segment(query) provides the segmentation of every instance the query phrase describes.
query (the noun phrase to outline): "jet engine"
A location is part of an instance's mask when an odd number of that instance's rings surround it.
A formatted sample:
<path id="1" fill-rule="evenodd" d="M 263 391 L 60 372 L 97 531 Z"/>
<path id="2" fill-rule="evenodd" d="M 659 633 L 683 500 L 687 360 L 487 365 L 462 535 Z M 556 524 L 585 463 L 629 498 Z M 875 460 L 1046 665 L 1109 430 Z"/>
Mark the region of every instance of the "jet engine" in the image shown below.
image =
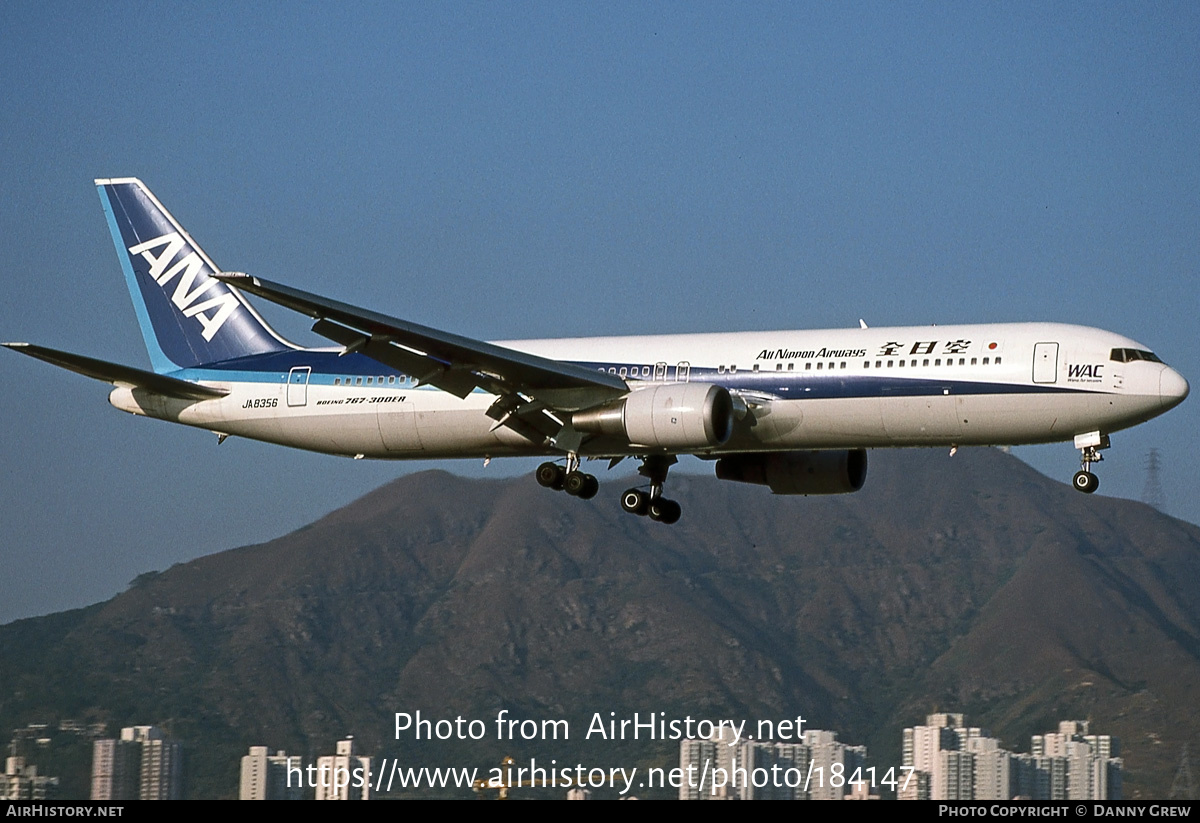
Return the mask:
<path id="1" fill-rule="evenodd" d="M 850 493 L 861 489 L 866 479 L 867 467 L 867 455 L 864 449 L 843 451 L 805 451 L 743 454 L 724 457 L 716 462 L 716 476 L 720 479 L 768 486 L 775 495 L 812 495 Z"/>
<path id="2" fill-rule="evenodd" d="M 633 445 L 684 452 L 708 449 L 727 443 L 732 433 L 734 422 L 734 403 L 727 389 L 715 385 L 699 383 L 675 383 L 655 386 L 636 390 L 615 401 L 574 413 L 571 424 L 577 431 L 623 438 Z"/>

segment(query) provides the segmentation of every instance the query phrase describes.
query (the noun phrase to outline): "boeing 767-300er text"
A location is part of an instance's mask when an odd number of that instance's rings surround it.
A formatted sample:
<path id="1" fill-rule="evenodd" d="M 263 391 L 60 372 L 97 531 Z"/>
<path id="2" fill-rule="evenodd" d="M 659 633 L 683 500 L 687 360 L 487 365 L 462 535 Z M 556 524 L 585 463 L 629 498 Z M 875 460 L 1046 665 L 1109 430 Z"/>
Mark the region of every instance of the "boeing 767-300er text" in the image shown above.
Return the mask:
<path id="1" fill-rule="evenodd" d="M 96 183 L 153 367 L 151 372 L 20 342 L 5 346 L 115 386 L 109 402 L 121 410 L 215 431 L 338 455 L 389 459 L 518 456 L 550 456 L 535 472 L 538 483 L 585 499 L 597 494 L 597 478 L 581 470 L 581 459 L 638 457 L 648 488 L 630 488 L 620 498 L 624 510 L 670 524 L 680 518 L 680 505 L 662 495 L 669 468 L 682 453 L 715 460 L 718 478 L 766 485 L 777 495 L 856 492 L 865 482 L 868 448 L 1040 443 L 1073 440 L 1083 459 L 1073 486 L 1090 494 L 1099 484 L 1090 467 L 1109 445 L 1109 433 L 1149 420 L 1184 401 L 1188 382 L 1143 345 L 1105 330 L 1045 323 L 785 331 L 483 342 L 359 308 L 245 274 L 221 272 L 139 179 L 98 179 Z M 250 293 L 315 318 L 313 331 L 338 345 L 319 349 L 297 347 L 273 332 L 241 293 Z"/>

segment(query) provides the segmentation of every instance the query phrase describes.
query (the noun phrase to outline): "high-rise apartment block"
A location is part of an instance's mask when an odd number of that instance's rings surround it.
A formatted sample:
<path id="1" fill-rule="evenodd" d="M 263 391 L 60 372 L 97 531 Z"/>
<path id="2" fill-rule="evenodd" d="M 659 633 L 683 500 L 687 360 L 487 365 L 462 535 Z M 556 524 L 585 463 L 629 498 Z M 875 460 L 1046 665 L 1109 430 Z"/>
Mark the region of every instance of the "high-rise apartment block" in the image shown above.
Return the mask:
<path id="1" fill-rule="evenodd" d="M 763 742 L 751 740 L 736 741 L 734 732 L 726 726 L 707 739 L 680 741 L 681 785 L 679 791 L 679 799 L 728 800 L 791 799 L 865 799 L 871 797 L 869 786 L 852 784 L 851 779 L 865 762 L 866 747 L 848 746 L 838 741 L 835 731 L 809 730 L 803 733 L 801 742 Z"/>
<path id="2" fill-rule="evenodd" d="M 179 743 L 168 738 L 156 726 L 136 726 L 123 728 L 119 739 L 103 739 L 94 741 L 91 796 L 92 800 L 176 800 L 182 798 L 182 748 Z"/>
<path id="3" fill-rule="evenodd" d="M 357 755 L 355 741 L 350 738 L 337 742 L 335 755 L 319 757 L 317 766 L 316 793 L 316 800 L 367 800 L 370 796 L 371 757 Z"/>
<path id="4" fill-rule="evenodd" d="M 239 800 L 299 800 L 303 798 L 304 786 L 302 757 L 287 755 L 283 750 L 271 755 L 267 746 L 251 746 L 248 755 L 242 757 L 239 796 Z"/>
<path id="5" fill-rule="evenodd" d="M 37 765 L 27 764 L 25 757 L 11 756 L 5 760 L 5 771 L 0 776 L 0 800 L 22 801 L 55 799 L 58 795 L 59 779 L 38 774 Z"/>
<path id="6" fill-rule="evenodd" d="M 903 765 L 913 768 L 917 782 L 897 793 L 900 799 L 922 799 L 922 785 L 927 782 L 929 800 L 974 800 L 1024 798 L 1057 800 L 1120 799 L 1122 761 L 1116 756 L 1120 742 L 1108 735 L 1089 735 L 1087 721 L 1065 721 L 1060 723 L 1058 732 L 1032 737 L 1031 754 L 1015 754 L 1000 748 L 999 741 L 977 728 L 967 727 L 962 714 L 935 714 L 927 716 L 925 725 L 905 729 L 903 733 Z"/>

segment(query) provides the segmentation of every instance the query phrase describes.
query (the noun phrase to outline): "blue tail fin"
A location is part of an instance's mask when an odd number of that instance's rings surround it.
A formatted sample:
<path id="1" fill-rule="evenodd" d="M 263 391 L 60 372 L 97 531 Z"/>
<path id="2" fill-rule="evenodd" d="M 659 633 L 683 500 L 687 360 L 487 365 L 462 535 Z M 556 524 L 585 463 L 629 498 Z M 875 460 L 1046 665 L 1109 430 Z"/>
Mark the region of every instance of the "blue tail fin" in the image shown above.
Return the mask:
<path id="1" fill-rule="evenodd" d="M 211 276 L 218 268 L 139 179 L 123 178 L 95 180 L 154 370 L 160 374 L 256 354 L 275 352 L 294 348 L 271 329 L 235 289 Z"/>

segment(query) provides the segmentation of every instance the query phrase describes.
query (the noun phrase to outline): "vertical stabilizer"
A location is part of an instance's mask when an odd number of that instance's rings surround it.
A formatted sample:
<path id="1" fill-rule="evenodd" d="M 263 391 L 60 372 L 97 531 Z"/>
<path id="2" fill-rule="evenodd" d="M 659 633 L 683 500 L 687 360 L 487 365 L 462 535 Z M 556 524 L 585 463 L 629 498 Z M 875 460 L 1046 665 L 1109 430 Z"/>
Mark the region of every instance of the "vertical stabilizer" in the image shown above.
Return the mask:
<path id="1" fill-rule="evenodd" d="M 159 374 L 252 355 L 295 348 L 273 331 L 236 289 L 211 276 L 218 268 L 139 179 L 131 178 L 95 180 L 154 370 Z"/>

